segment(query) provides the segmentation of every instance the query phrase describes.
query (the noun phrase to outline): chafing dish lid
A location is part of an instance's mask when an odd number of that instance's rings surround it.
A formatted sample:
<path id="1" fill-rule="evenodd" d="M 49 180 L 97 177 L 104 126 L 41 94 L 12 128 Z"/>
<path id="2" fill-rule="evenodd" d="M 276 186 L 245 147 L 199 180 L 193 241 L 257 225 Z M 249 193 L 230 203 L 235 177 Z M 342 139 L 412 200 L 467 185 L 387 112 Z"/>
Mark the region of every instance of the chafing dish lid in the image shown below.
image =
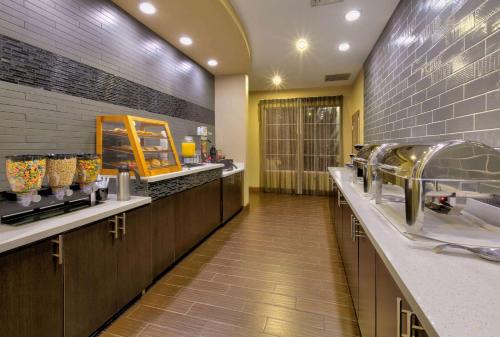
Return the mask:
<path id="1" fill-rule="evenodd" d="M 360 162 L 364 163 L 368 161 L 369 158 L 371 153 L 380 145 L 377 144 L 365 144 L 357 153 L 353 160 L 356 162 Z"/>
<path id="2" fill-rule="evenodd" d="M 435 180 L 470 180 L 493 181 L 500 180 L 500 152 L 484 144 L 476 142 L 459 140 L 453 140 L 440 143 L 433 145 L 425 145 L 421 144 L 415 145 L 408 144 L 395 146 L 388 151 L 380 161 L 379 168 L 382 170 L 404 178 Z"/>

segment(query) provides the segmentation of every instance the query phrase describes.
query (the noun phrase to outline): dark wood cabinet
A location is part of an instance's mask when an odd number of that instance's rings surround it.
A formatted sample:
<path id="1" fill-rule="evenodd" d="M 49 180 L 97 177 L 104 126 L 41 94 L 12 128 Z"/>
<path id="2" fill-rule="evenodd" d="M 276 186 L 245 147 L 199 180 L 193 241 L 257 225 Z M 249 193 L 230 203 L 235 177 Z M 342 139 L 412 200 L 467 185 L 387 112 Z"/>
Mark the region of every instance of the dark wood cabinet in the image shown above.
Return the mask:
<path id="1" fill-rule="evenodd" d="M 63 256 L 65 272 L 65 326 L 66 336 L 79 337 L 86 337 L 95 331 L 152 282 L 151 247 L 151 209 L 149 205 L 116 216 L 68 233 L 63 235 Z"/>
<path id="2" fill-rule="evenodd" d="M 181 206 L 179 201 L 181 194 L 177 193 L 153 202 L 152 207 L 152 266 L 153 276 L 156 277 L 159 275 L 174 263 L 175 257 L 175 243 L 174 239 L 175 235 L 176 208 Z"/>
<path id="3" fill-rule="evenodd" d="M 208 183 L 190 189 L 181 193 L 178 202 L 180 206 L 176 208 L 175 215 L 175 259 L 178 260 L 216 228 L 220 225 L 221 217 L 221 183 L 219 178 Z"/>
<path id="4" fill-rule="evenodd" d="M 339 192 L 338 188 L 334 188 L 334 201 L 335 205 L 333 205 L 334 211 L 333 213 L 334 217 L 334 223 L 337 240 L 337 241 L 341 255 L 343 254 L 343 246 L 342 242 L 343 238 L 342 212 L 342 207 L 345 202 L 341 196 L 340 192 Z"/>
<path id="5" fill-rule="evenodd" d="M 49 239 L 41 242 L 0 256 L 0 336 L 25 337 L 60 337 L 64 336 L 63 316 L 64 300 L 63 269 L 52 256 L 54 245 Z"/>
<path id="6" fill-rule="evenodd" d="M 359 299 L 358 320 L 362 336 L 365 337 L 376 337 L 376 331 L 376 268 L 375 264 L 376 252 L 369 239 L 362 232 L 358 239 L 359 245 L 359 286 L 358 291 Z"/>
<path id="7" fill-rule="evenodd" d="M 332 180 L 332 195 L 330 199 L 330 211 L 349 287 L 357 317 L 362 337 L 378 337 L 397 336 L 428 337 L 417 316 L 413 311 L 373 246 L 342 194 Z"/>
<path id="8" fill-rule="evenodd" d="M 221 178 L 210 182 L 159 200 L 153 203 L 65 233 L 53 239 L 47 240 L 0 255 L 0 336 L 13 337 L 87 337 L 97 330 L 152 283 L 153 279 L 179 259 L 221 224 Z M 242 175 L 231 178 L 231 186 L 226 186 L 231 194 L 232 213 L 238 204 L 241 209 L 241 193 Z"/>
<path id="9" fill-rule="evenodd" d="M 73 337 L 87 337 L 115 314 L 118 308 L 117 303 L 117 246 L 120 240 L 113 232 L 118 228 L 107 219 L 98 223 L 87 226 L 63 235 L 64 285 L 65 301 L 64 305 L 65 311 L 65 335 Z"/>
<path id="10" fill-rule="evenodd" d="M 353 232 L 353 214 L 349 206 L 345 204 L 342 205 L 342 255 L 344 266 L 349 287 L 353 302 L 354 307 L 357 313 L 359 308 L 358 279 L 358 241 L 356 236 Z"/>
<path id="11" fill-rule="evenodd" d="M 147 205 L 125 213 L 118 216 L 119 222 L 120 237 L 117 254 L 117 305 L 119 309 L 124 306 L 135 297 L 141 293 L 153 280 L 152 270 L 151 231 L 151 206 Z"/>
<path id="12" fill-rule="evenodd" d="M 222 178 L 222 222 L 225 223 L 237 213 L 240 211 L 243 205 L 243 174 L 244 173 L 240 172 L 227 177 Z"/>
<path id="13" fill-rule="evenodd" d="M 379 256 L 376 256 L 376 337 L 395 335 L 399 337 L 407 336 L 418 337 L 427 337 L 425 330 L 421 327 L 417 317 L 413 312 L 410 306 L 388 270 Z"/>

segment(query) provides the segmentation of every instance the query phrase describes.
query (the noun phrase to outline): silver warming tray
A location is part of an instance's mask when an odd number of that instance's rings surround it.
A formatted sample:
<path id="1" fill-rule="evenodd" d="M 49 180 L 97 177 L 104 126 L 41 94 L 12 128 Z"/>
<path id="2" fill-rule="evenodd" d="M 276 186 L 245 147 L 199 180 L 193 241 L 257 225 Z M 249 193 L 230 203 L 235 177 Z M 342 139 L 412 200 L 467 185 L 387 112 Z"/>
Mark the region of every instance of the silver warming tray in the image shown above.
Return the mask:
<path id="1" fill-rule="evenodd" d="M 433 145 L 416 144 L 403 144 L 389 147 L 385 152 L 383 150 L 376 166 L 376 174 L 378 183 L 374 184 L 376 203 L 381 203 L 383 196 L 383 185 L 388 184 L 399 186 L 404 190 L 405 214 L 407 230 L 415 234 L 421 231 L 425 209 L 444 214 L 459 214 L 465 206 L 467 198 L 482 199 L 490 199 L 500 194 L 500 152 L 486 145 L 476 142 L 456 140 L 438 143 Z"/>
<path id="2" fill-rule="evenodd" d="M 361 148 L 359 149 L 356 155 L 352 160 L 353 170 L 353 183 L 358 183 L 358 178 L 362 178 L 364 187 L 366 185 L 367 167 L 368 161 L 371 154 L 380 145 L 376 144 L 366 144 Z M 367 192 L 365 188 L 364 188 L 365 192 Z"/>

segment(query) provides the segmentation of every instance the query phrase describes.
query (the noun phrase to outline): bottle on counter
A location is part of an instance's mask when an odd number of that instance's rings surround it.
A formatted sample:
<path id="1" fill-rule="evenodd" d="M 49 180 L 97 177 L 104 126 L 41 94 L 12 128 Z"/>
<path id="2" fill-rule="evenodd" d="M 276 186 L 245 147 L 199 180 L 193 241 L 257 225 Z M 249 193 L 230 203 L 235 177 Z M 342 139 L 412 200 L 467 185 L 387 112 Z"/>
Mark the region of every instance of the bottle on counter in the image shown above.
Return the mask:
<path id="1" fill-rule="evenodd" d="M 116 180 L 117 188 L 117 200 L 120 201 L 126 201 L 130 200 L 130 170 L 128 166 L 124 165 L 123 165 L 118 168 L 118 172 Z"/>

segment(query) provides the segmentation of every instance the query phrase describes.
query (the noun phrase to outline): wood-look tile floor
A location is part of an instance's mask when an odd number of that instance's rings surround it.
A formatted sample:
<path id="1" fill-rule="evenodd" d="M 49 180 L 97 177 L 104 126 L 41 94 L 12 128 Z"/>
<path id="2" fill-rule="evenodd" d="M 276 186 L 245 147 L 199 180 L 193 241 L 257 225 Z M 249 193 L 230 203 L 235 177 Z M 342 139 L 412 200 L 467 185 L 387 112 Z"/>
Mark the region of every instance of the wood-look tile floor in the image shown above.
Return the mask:
<path id="1" fill-rule="evenodd" d="M 106 337 L 194 337 L 264 337 L 279 336 L 288 337 L 359 336 L 359 331 L 329 215 L 328 198 L 322 197 L 251 193 L 251 209 L 241 213 L 209 238 L 160 280 L 133 306 L 100 335 Z"/>

